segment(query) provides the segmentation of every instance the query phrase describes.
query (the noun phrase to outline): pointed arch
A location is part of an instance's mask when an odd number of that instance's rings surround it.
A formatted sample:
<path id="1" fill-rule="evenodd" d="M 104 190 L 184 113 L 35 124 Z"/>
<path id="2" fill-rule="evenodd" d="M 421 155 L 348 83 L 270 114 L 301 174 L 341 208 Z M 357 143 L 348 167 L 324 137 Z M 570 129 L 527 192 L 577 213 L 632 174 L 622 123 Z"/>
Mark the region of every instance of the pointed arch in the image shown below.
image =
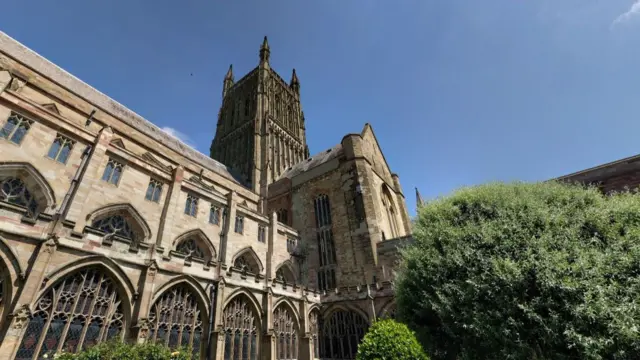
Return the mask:
<path id="1" fill-rule="evenodd" d="M 233 267 L 240 269 L 245 269 L 249 272 L 255 274 L 259 274 L 263 272 L 263 265 L 260 259 L 256 253 L 250 245 L 238 251 L 234 256 L 232 260 Z"/>
<path id="2" fill-rule="evenodd" d="M 60 279 L 80 269 L 92 266 L 96 266 L 101 268 L 108 272 L 110 276 L 117 280 L 125 292 L 127 304 L 131 305 L 131 301 L 137 294 L 136 288 L 131 280 L 121 267 L 112 259 L 103 255 L 88 255 L 76 260 L 72 260 L 53 270 L 45 275 L 45 281 L 49 284 L 55 283 Z M 42 296 L 47 289 L 39 291 L 38 297 Z"/>
<path id="3" fill-rule="evenodd" d="M 15 252 L 11 246 L 0 236 L 0 261 L 3 261 L 7 270 L 11 276 L 12 282 L 16 279 L 24 277 L 25 273 Z"/>
<path id="4" fill-rule="evenodd" d="M 213 243 L 201 229 L 194 229 L 184 233 L 176 238 L 172 244 L 176 251 L 185 255 L 190 255 L 197 258 L 201 258 L 207 262 L 216 259 L 217 253 Z"/>
<path id="5" fill-rule="evenodd" d="M 391 232 L 391 238 L 396 238 L 400 236 L 398 224 L 397 222 L 398 212 L 395 202 L 387 185 L 383 183 L 382 186 L 381 191 L 383 207 L 385 209 L 385 213 L 387 220 L 388 225 Z"/>
<path id="6" fill-rule="evenodd" d="M 149 328 L 148 341 L 159 342 L 174 349 L 180 347 L 192 348 L 194 358 L 199 358 L 206 347 L 207 339 L 205 332 L 208 327 L 208 301 L 203 287 L 193 278 L 187 275 L 182 275 L 174 278 L 160 287 L 154 296 L 148 316 Z"/>
<path id="7" fill-rule="evenodd" d="M 296 283 L 296 278 L 293 265 L 290 260 L 286 260 L 278 265 L 275 272 L 275 276 L 277 280 L 282 281 L 287 284 L 292 284 Z"/>
<path id="8" fill-rule="evenodd" d="M 299 324 L 301 323 L 300 315 L 298 309 L 295 305 L 291 300 L 290 298 L 286 297 L 282 297 L 274 303 L 273 308 L 274 309 L 275 309 L 281 306 L 287 307 L 292 313 L 294 317 L 296 322 Z"/>
<path id="9" fill-rule="evenodd" d="M 261 325 L 260 310 L 259 304 L 253 295 L 243 289 L 236 289 L 229 297 L 224 306 L 222 317 L 224 336 L 224 345 L 223 352 L 225 360 L 234 360 L 257 359 L 259 354 Z"/>
<path id="10" fill-rule="evenodd" d="M 390 299 L 381 307 L 377 315 L 378 319 L 388 318 L 395 319 L 396 317 L 396 304 L 395 299 Z"/>
<path id="11" fill-rule="evenodd" d="M 299 355 L 300 321 L 294 308 L 288 299 L 283 298 L 274 306 L 273 315 L 273 326 L 276 344 L 276 360 L 297 359 Z"/>
<path id="12" fill-rule="evenodd" d="M 312 347 L 313 347 L 312 351 L 314 358 L 320 358 L 320 328 L 322 320 L 320 308 L 317 304 L 314 304 L 308 313 L 308 327 L 311 338 Z"/>
<path id="13" fill-rule="evenodd" d="M 131 237 L 130 241 L 147 242 L 152 236 L 151 230 L 148 224 L 137 210 L 130 203 L 118 203 L 105 206 L 95 210 L 87 216 L 88 222 L 91 226 L 108 233 L 112 233 L 127 238 Z"/>
<path id="14" fill-rule="evenodd" d="M 320 358 L 326 358 L 355 359 L 357 351 L 358 345 L 364 336 L 369 327 L 368 318 L 361 309 L 346 307 L 339 305 L 335 305 L 327 310 L 322 318 L 320 325 Z"/>
<path id="15" fill-rule="evenodd" d="M 35 215 L 52 210 L 56 207 L 56 200 L 55 193 L 49 183 L 45 178 L 34 166 L 29 163 L 23 162 L 0 162 L 0 184 L 16 179 L 17 183 L 10 187 L 15 188 L 21 184 L 16 184 L 21 181 L 26 191 L 20 197 L 22 201 L 17 204 L 27 207 L 32 214 Z M 0 201 L 8 201 L 14 203 L 18 203 L 8 199 L 9 194 L 5 194 L 0 188 Z"/>
<path id="16" fill-rule="evenodd" d="M 40 294 L 33 308 L 32 314 L 18 349 L 18 357 L 22 359 L 33 359 L 42 358 L 45 354 L 56 353 L 62 351 L 74 353 L 101 342 L 124 337 L 131 317 L 131 305 L 123 285 L 112 270 L 104 264 L 88 264 L 70 269 L 60 276 Z"/>

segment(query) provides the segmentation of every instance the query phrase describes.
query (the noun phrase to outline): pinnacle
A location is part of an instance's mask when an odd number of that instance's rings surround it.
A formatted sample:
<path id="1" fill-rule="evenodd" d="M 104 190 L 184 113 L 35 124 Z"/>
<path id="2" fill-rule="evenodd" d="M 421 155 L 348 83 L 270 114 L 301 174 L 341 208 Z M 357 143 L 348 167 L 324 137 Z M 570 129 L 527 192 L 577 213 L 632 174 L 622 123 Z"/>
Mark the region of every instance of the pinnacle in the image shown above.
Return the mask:
<path id="1" fill-rule="evenodd" d="M 264 38 L 263 42 L 261 46 L 262 49 L 269 49 L 269 45 L 268 43 L 267 36 L 264 36 Z"/>
<path id="2" fill-rule="evenodd" d="M 225 77 L 225 79 L 233 79 L 233 72 L 232 65 L 230 65 L 227 73 Z"/>
<path id="3" fill-rule="evenodd" d="M 295 68 L 294 68 L 292 73 L 291 84 L 298 83 L 299 83 L 299 80 L 297 76 Z"/>

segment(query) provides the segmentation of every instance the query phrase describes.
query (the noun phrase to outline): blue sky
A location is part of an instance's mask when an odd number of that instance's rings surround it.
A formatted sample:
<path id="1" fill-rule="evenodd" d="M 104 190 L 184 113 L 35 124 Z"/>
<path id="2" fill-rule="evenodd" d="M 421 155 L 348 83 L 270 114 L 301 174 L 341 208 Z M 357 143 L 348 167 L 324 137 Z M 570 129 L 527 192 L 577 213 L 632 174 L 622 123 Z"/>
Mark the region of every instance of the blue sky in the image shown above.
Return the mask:
<path id="1" fill-rule="evenodd" d="M 447 194 L 459 187 L 497 180 L 543 180 L 639 153 L 640 113 L 640 1 L 630 0 L 548 0 L 526 1 L 500 0 L 338 0 L 306 1 L 126 0 L 94 1 L 9 0 L 3 3 L 1 30 L 158 125 L 174 129 L 206 155 L 214 133 L 223 77 L 232 62 L 237 79 L 257 65 L 259 46 L 264 35 L 269 35 L 272 66 L 287 80 L 295 66 L 300 79 L 310 149 L 313 154 L 336 144 L 347 133 L 360 131 L 366 121 L 372 124 L 392 170 L 399 174 L 411 213 L 415 206 L 414 187 L 419 187 L 425 199 Z"/>

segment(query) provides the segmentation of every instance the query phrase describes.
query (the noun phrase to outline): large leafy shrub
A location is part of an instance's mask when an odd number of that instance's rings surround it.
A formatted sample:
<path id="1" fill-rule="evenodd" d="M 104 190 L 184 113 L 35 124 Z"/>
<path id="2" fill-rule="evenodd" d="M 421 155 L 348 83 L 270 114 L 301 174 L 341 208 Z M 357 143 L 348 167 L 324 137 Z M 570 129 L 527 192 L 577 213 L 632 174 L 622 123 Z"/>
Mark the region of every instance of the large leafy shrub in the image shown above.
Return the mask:
<path id="1" fill-rule="evenodd" d="M 628 192 L 605 196 L 596 189 L 552 183 L 515 184 L 491 184 L 459 190 L 450 196 L 428 203 L 419 210 L 414 229 L 415 244 L 404 252 L 397 280 L 397 301 L 399 316 L 414 330 L 433 359 L 637 359 L 640 346 L 640 195 Z"/>
<path id="2" fill-rule="evenodd" d="M 409 330 L 407 326 L 390 319 L 375 322 L 369 329 L 358 347 L 356 360 L 429 360 L 418 342 L 413 332 Z"/>
<path id="3" fill-rule="evenodd" d="M 118 341 L 99 344 L 77 354 L 67 353 L 59 353 L 47 356 L 48 359 L 63 360 L 192 360 L 191 352 L 185 349 L 172 350 L 163 345 L 151 343 L 139 344 L 130 344 Z"/>

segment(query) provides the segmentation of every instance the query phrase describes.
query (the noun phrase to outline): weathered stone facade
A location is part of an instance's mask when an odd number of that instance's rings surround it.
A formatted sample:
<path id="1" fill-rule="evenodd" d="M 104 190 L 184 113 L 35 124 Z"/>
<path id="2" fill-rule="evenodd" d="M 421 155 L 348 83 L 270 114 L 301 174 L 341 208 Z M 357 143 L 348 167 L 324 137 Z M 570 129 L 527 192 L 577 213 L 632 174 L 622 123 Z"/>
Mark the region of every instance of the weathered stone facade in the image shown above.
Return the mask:
<path id="1" fill-rule="evenodd" d="M 266 38 L 260 52 L 260 66 L 235 84 L 231 68 L 223 83 L 223 101 L 211 153 L 212 159 L 181 143 L 149 122 L 0 32 L 0 359 L 35 359 L 58 350 L 73 351 L 116 336 L 131 341 L 160 341 L 172 346 L 192 346 L 202 359 L 352 359 L 357 343 L 375 317 L 393 315 L 392 268 L 396 245 L 411 234 L 410 223 L 398 177 L 390 171 L 369 124 L 360 134 L 346 135 L 338 146 L 309 158 L 297 74 L 288 85 L 268 66 L 270 51 Z"/>

